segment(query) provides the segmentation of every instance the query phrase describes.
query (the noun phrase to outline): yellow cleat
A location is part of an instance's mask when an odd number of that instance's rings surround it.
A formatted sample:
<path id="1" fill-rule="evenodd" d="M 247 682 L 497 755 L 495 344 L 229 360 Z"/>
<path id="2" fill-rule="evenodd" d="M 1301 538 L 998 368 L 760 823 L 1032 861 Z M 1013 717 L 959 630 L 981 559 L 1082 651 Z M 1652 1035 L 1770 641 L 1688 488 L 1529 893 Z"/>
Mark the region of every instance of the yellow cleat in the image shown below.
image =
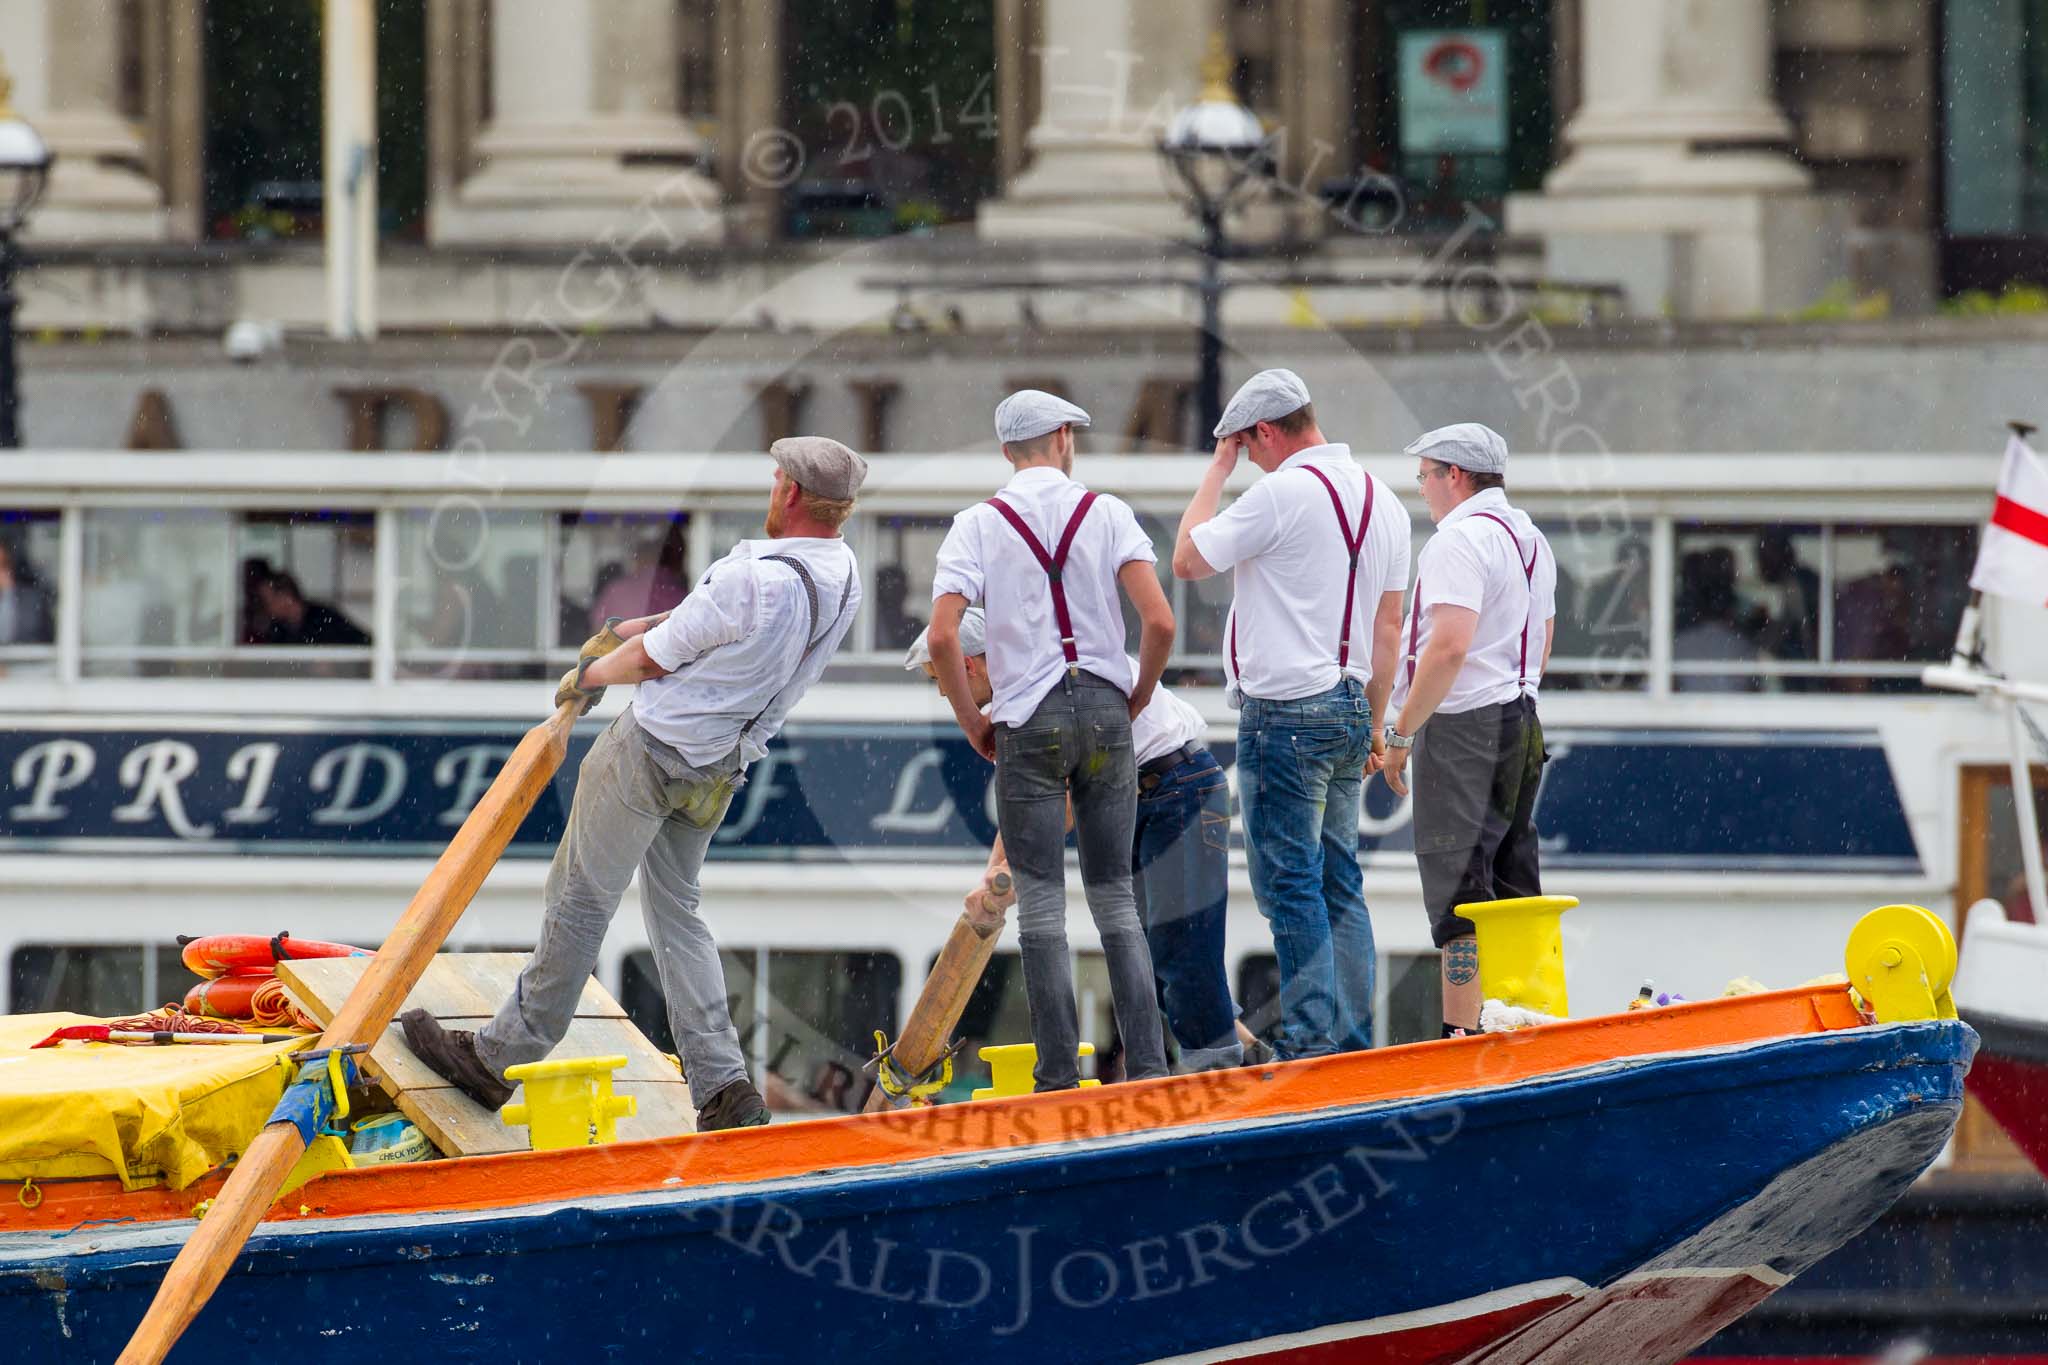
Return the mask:
<path id="1" fill-rule="evenodd" d="M 972 1090 L 970 1098 L 976 1100 L 1024 1095 L 1033 1092 L 1036 1051 L 1034 1044 L 989 1045 L 980 1049 L 978 1055 L 991 1066 L 992 1086 Z M 1094 1055 L 1095 1050 L 1091 1042 L 1081 1042 L 1076 1055 L 1084 1058 Z M 1080 1081 L 1080 1088 L 1099 1087 L 1100 1080 L 1086 1079 Z"/>
<path id="2" fill-rule="evenodd" d="M 501 1112 L 506 1125 L 528 1125 L 530 1147 L 535 1151 L 607 1144 L 616 1140 L 616 1118 L 635 1116 L 638 1104 L 633 1096 L 614 1096 L 612 1072 L 628 1064 L 623 1054 L 600 1057 L 553 1059 L 506 1068 L 505 1079 L 526 1085 L 526 1103 L 506 1106 Z"/>

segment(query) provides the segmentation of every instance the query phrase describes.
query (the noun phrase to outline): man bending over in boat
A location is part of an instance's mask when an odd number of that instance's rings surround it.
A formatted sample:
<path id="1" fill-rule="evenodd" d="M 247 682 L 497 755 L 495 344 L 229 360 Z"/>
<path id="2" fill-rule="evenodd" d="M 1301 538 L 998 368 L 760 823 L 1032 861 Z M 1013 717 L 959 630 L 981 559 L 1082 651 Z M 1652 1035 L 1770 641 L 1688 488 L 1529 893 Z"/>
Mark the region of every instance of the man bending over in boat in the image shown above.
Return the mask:
<path id="1" fill-rule="evenodd" d="M 1131 724 L 1138 789 L 1132 859 L 1134 898 L 1148 944 L 1169 1038 L 1178 1048 L 1177 1070 L 1183 1073 L 1239 1066 L 1245 1059 L 1224 963 L 1230 809 L 1227 777 L 1206 746 L 1207 724 L 1199 712 L 1160 684 Z M 986 620 L 981 608 L 968 608 L 961 617 L 959 639 L 972 696 L 986 711 L 994 697 L 986 666 Z M 908 650 L 905 666 L 937 681 L 926 632 L 920 634 Z M 969 898 L 970 911 L 996 905 L 986 880 Z M 1008 869 L 999 833 L 989 862 L 990 873 Z"/>
<path id="2" fill-rule="evenodd" d="M 509 1000 L 480 1031 L 447 1030 L 422 1009 L 400 1016 L 408 1044 L 428 1066 L 492 1111 L 511 1096 L 505 1069 L 544 1058 L 565 1035 L 613 914 L 637 867 L 649 937 L 701 1131 L 764 1124 L 770 1113 L 746 1073 L 716 944 L 699 911 L 701 865 L 736 788 L 839 646 L 861 602 L 857 562 L 840 533 L 868 469 L 858 453 L 826 437 L 777 440 L 769 451 L 777 466 L 762 539 L 746 540 L 709 568 L 677 608 L 661 616 L 612 625 L 591 640 L 555 695 L 557 706 L 579 700 L 587 712 L 608 685 L 635 685 L 632 705 L 598 738 L 581 765 L 570 817 L 547 880 L 540 939 Z"/>

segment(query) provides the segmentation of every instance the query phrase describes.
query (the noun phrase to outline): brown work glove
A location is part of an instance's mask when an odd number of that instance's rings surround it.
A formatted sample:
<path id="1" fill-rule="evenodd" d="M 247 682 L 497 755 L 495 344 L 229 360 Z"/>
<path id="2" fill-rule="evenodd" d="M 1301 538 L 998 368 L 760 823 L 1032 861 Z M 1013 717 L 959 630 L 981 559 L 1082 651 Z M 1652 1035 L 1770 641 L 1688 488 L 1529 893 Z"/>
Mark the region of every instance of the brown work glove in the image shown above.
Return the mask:
<path id="1" fill-rule="evenodd" d="M 625 641 L 617 632 L 616 627 L 626 619 L 617 615 L 607 619 L 602 630 L 587 639 L 578 650 L 579 661 L 602 657 L 623 645 Z"/>
<path id="2" fill-rule="evenodd" d="M 582 683 L 584 673 L 593 658 L 585 658 L 563 676 L 554 697 L 554 703 L 557 708 L 572 702 L 580 702 L 578 716 L 587 714 L 603 696 L 604 688 L 600 686 L 587 688 Z"/>

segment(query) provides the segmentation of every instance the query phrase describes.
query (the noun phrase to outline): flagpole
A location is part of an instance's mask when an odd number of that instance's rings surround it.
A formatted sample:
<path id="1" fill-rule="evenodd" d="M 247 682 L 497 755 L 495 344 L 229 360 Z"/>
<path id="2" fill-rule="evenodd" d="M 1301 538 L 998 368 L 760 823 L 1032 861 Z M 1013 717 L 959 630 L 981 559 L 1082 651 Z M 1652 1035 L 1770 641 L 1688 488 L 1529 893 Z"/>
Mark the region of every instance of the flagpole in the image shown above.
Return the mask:
<path id="1" fill-rule="evenodd" d="M 2045 871 L 2038 815 L 2034 801 L 2028 741 L 2022 703 L 2028 701 L 2048 704 L 2048 687 L 2014 681 L 1989 672 L 1982 658 L 1982 591 L 1973 589 L 1963 613 L 1949 663 L 1924 670 L 1921 679 L 1926 686 L 1997 698 L 2005 710 L 2009 769 L 2020 841 L 2023 876 L 2032 910 L 2038 922 L 2048 923 L 2048 875 Z M 2038 427 L 2018 420 L 2006 423 L 2015 438 L 2024 444 Z"/>
<path id="2" fill-rule="evenodd" d="M 2007 714 L 2009 750 L 2014 800 L 2021 840 L 2022 865 L 2030 903 L 2036 923 L 2048 923 L 2048 875 L 2044 875 L 2043 851 L 2033 788 L 2026 735 L 2023 729 L 2019 699 L 2009 695 L 2003 698 Z"/>

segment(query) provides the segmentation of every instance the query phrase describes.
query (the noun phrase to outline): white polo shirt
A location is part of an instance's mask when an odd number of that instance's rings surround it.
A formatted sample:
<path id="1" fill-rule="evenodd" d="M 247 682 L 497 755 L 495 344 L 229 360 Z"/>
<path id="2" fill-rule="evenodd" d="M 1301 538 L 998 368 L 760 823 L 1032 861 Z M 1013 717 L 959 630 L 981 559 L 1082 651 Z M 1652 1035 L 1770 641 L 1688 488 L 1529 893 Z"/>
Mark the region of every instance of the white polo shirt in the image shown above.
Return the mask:
<path id="1" fill-rule="evenodd" d="M 987 661 L 994 697 L 990 713 L 994 722 L 1016 726 L 1026 721 L 1067 670 L 1047 574 L 1017 531 L 994 508 L 978 503 L 957 515 L 938 553 L 932 600 L 954 593 L 984 607 L 987 617 Z M 1128 506 L 1114 496 L 1099 495 L 1076 533 L 1062 576 L 1075 636 L 1078 666 L 1129 692 L 1137 677 L 1125 652 L 1126 636 L 1117 573 L 1128 562 L 1156 563 L 1156 551 Z M 1041 466 L 1018 470 L 1000 494 L 1021 516 L 1049 555 L 1055 554 L 1061 536 L 1086 487 L 1055 469 Z"/>
<path id="2" fill-rule="evenodd" d="M 1406 698 L 1412 671 L 1431 635 L 1431 609 L 1440 604 L 1476 610 L 1479 617 L 1472 644 L 1459 673 L 1438 711 L 1456 714 L 1512 700 L 1523 691 L 1534 697 L 1538 690 L 1548 623 L 1556 616 L 1556 557 L 1528 515 L 1510 506 L 1502 489 L 1487 489 L 1464 501 L 1444 517 L 1418 556 L 1417 586 L 1403 630 L 1404 659 L 1394 698 L 1396 715 Z M 1534 555 L 1533 577 L 1524 571 Z"/>
<path id="3" fill-rule="evenodd" d="M 1320 470 L 1334 486 L 1354 534 L 1371 484 L 1373 505 L 1359 560 L 1347 675 L 1368 681 L 1372 662 L 1372 626 L 1382 594 L 1408 586 L 1411 517 L 1390 486 L 1366 473 L 1343 443 L 1333 443 L 1300 450 L 1210 521 L 1194 528 L 1190 538 L 1208 564 L 1219 571 L 1235 569 L 1233 602 L 1225 633 L 1226 674 L 1233 695 L 1281 702 L 1317 695 L 1337 686 L 1349 556 L 1328 490 L 1307 466 Z"/>
<path id="4" fill-rule="evenodd" d="M 667 620 L 646 632 L 644 642 L 649 658 L 670 672 L 636 685 L 632 708 L 642 728 L 700 768 L 740 748 L 743 763 L 757 762 L 789 712 L 825 669 L 856 615 L 862 598 L 856 558 L 844 539 L 794 538 L 742 540 L 728 555 L 711 565 Z M 816 649 L 805 655 L 814 631 L 805 583 L 789 565 L 768 561 L 767 555 L 800 560 L 810 572 L 817 594 Z"/>
<path id="5" fill-rule="evenodd" d="M 1162 684 L 1155 687 L 1151 700 L 1132 722 L 1135 762 L 1141 766 L 1185 746 L 1206 748 L 1208 741 L 1208 723 L 1196 708 L 1173 694 Z M 1129 657 L 1129 664 L 1135 674 L 1139 660 Z"/>

